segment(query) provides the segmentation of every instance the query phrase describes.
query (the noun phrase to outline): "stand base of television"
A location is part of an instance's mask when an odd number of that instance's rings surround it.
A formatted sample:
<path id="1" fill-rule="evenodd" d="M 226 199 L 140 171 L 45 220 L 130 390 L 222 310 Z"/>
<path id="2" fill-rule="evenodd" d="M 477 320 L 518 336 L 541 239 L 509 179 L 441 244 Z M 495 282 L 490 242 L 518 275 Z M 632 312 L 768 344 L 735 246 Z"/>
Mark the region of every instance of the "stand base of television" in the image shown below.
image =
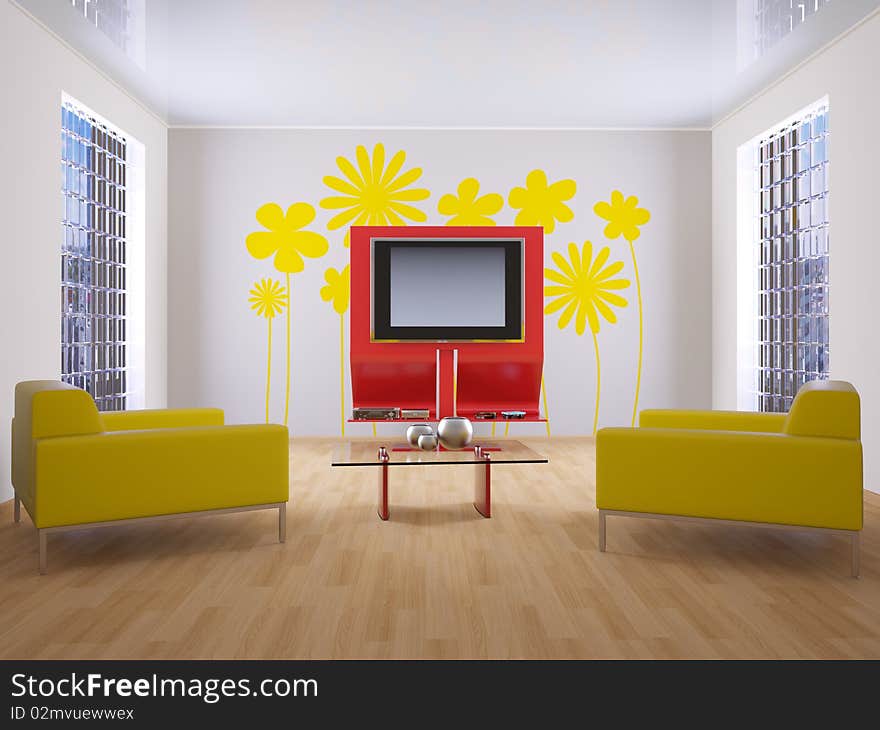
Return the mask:
<path id="1" fill-rule="evenodd" d="M 491 518 L 492 465 L 549 463 L 547 459 L 515 439 L 495 442 L 481 442 L 468 449 L 452 451 L 448 450 L 424 451 L 415 449 L 403 444 L 389 447 L 379 441 L 350 441 L 341 443 L 334 452 L 331 461 L 332 467 L 370 466 L 378 468 L 377 480 L 378 486 L 377 513 L 380 519 L 386 521 L 390 518 L 389 497 L 389 471 L 391 466 L 446 465 L 458 465 L 469 464 L 474 466 L 474 508 L 485 518 Z"/>

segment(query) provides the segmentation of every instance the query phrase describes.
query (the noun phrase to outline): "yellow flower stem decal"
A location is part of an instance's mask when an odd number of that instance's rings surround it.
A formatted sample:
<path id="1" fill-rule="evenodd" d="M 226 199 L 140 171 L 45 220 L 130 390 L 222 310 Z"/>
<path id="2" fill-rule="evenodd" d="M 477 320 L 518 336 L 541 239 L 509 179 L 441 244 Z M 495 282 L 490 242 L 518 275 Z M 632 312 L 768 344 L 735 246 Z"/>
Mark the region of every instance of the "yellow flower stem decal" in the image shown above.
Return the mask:
<path id="1" fill-rule="evenodd" d="M 637 374 L 632 419 L 631 425 L 635 427 L 638 410 L 643 357 L 643 310 L 642 297 L 639 272 L 633 242 L 628 241 L 634 270 L 638 306 L 639 318 L 638 354 L 637 367 Z"/>
<path id="2" fill-rule="evenodd" d="M 266 394 L 265 415 L 266 423 L 269 423 L 269 408 L 271 385 L 272 326 L 273 318 L 289 304 L 285 291 L 278 282 L 272 279 L 264 279 L 255 284 L 251 290 L 249 300 L 251 307 L 258 315 L 267 319 L 268 327 L 268 337 Z"/>
<path id="3" fill-rule="evenodd" d="M 545 279 L 552 283 L 544 287 L 545 297 L 551 297 L 544 310 L 545 316 L 562 310 L 558 322 L 558 327 L 563 330 L 573 323 L 578 336 L 583 335 L 588 323 L 592 334 L 596 359 L 596 395 L 593 428 L 594 436 L 598 427 L 598 420 L 600 396 L 600 364 L 597 334 L 600 330 L 600 316 L 610 324 L 617 323 L 617 318 L 612 307 L 627 307 L 627 300 L 614 291 L 630 287 L 630 281 L 614 277 L 623 269 L 624 263 L 619 261 L 607 264 L 610 253 L 608 246 L 603 248 L 593 257 L 593 245 L 587 240 L 580 251 L 574 243 L 569 243 L 569 259 L 558 252 L 552 252 L 552 258 L 558 269 L 545 268 Z"/>
<path id="4" fill-rule="evenodd" d="M 287 319 L 286 356 L 286 381 L 285 396 L 284 419 L 284 425 L 288 425 L 289 415 L 289 406 L 291 386 L 291 332 L 292 302 L 290 278 L 290 273 L 286 273 L 286 286 L 288 294 Z"/>
<path id="5" fill-rule="evenodd" d="M 345 437 L 345 386 L 344 331 L 344 314 L 339 314 L 340 326 L 339 334 L 340 364 L 340 392 L 341 436 Z"/>
<path id="6" fill-rule="evenodd" d="M 269 408 L 271 388 L 271 366 L 272 344 L 272 318 L 268 318 L 268 325 L 267 348 L 267 371 L 266 388 L 265 421 L 267 425 L 269 422 Z"/>
<path id="7" fill-rule="evenodd" d="M 639 272 L 633 243 L 640 235 L 640 227 L 650 221 L 650 212 L 646 209 L 638 207 L 638 198 L 634 196 L 625 197 L 620 191 L 612 191 L 611 202 L 599 201 L 594 207 L 594 212 L 608 222 L 603 235 L 612 240 L 622 236 L 628 241 L 635 275 L 639 316 L 639 340 L 636 383 L 631 426 L 635 426 L 638 410 L 643 354 L 643 308 Z"/>
<path id="8" fill-rule="evenodd" d="M 321 298 L 325 301 L 332 302 L 333 308 L 340 318 L 339 346 L 340 366 L 340 398 L 341 420 L 341 436 L 345 436 L 345 399 L 344 316 L 349 307 L 350 301 L 350 265 L 346 265 L 340 272 L 331 267 L 326 270 L 324 276 L 327 284 L 320 289 Z"/>
<path id="9" fill-rule="evenodd" d="M 406 220 L 422 223 L 427 220 L 427 214 L 409 203 L 429 198 L 431 192 L 426 189 L 409 187 L 423 174 L 421 168 L 414 168 L 401 173 L 407 154 L 402 150 L 395 153 L 386 166 L 384 145 L 376 143 L 371 159 L 364 145 L 357 145 L 355 152 L 357 167 L 343 156 L 338 157 L 336 163 L 344 177 L 324 176 L 323 183 L 336 193 L 321 200 L 319 205 L 324 209 L 341 211 L 328 221 L 327 228 L 332 231 L 348 225 L 344 242 L 345 247 L 350 247 L 350 225 L 407 225 Z"/>
<path id="10" fill-rule="evenodd" d="M 601 388 L 601 369 L 598 342 L 596 332 L 591 331 L 594 347 L 596 363 L 596 386 L 595 407 L 592 433 L 595 438 L 598 427 L 599 408 Z"/>
<path id="11" fill-rule="evenodd" d="M 287 320 L 287 356 L 284 425 L 288 425 L 291 384 L 291 288 L 290 275 L 304 270 L 303 257 L 318 258 L 327 253 L 329 245 L 324 236 L 304 229 L 315 218 L 315 208 L 309 204 L 300 202 L 292 204 L 285 212 L 277 203 L 267 203 L 257 210 L 256 219 L 266 229 L 248 234 L 246 244 L 249 253 L 257 259 L 265 259 L 274 254 L 273 262 L 276 270 L 286 274 Z"/>
<path id="12" fill-rule="evenodd" d="M 549 411 L 547 405 L 547 398 L 545 385 L 544 374 L 542 370 L 541 383 L 541 388 L 543 403 L 544 412 L 544 416 L 546 420 L 546 426 L 547 436 L 551 437 L 550 420 Z"/>

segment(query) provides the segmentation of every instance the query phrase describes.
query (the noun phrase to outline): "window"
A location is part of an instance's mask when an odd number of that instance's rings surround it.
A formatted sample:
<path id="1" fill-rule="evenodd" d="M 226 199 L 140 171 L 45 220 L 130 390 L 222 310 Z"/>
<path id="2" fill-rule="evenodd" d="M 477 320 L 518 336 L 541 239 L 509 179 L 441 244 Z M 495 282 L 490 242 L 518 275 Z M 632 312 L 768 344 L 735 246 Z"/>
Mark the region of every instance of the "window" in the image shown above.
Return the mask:
<path id="1" fill-rule="evenodd" d="M 738 0 L 737 6 L 738 22 L 738 61 L 740 70 L 749 64 L 765 55 L 781 41 L 795 31 L 811 17 L 830 4 L 832 0 Z"/>
<path id="2" fill-rule="evenodd" d="M 757 140 L 754 149 L 755 178 L 758 186 L 755 207 L 758 246 L 757 402 L 759 411 L 787 412 L 798 389 L 806 381 L 829 378 L 829 226 L 828 219 L 829 177 L 828 146 L 829 138 L 827 105 L 823 104 Z"/>
<path id="3" fill-rule="evenodd" d="M 62 257 L 61 379 L 83 389 L 94 397 L 99 410 L 123 410 L 126 406 L 127 387 L 126 318 L 126 175 L 127 139 L 72 103 L 64 101 L 61 111 L 63 232 Z"/>
<path id="4" fill-rule="evenodd" d="M 96 29 L 143 69 L 145 68 L 145 27 L 146 7 L 145 0 L 67 0 L 72 10 L 87 23 Z"/>

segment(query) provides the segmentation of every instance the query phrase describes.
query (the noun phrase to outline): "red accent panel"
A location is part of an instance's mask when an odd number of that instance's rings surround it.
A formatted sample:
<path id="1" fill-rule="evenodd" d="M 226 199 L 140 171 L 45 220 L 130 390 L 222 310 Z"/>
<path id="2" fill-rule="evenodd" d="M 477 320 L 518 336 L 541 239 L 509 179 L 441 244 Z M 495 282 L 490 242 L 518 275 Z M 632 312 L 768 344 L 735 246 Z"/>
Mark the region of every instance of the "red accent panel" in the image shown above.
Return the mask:
<path id="1" fill-rule="evenodd" d="M 457 414 L 472 418 L 476 411 L 524 410 L 530 420 L 539 417 L 540 382 L 543 365 L 543 229 L 539 227 L 436 227 L 404 226 L 388 227 L 352 226 L 351 231 L 351 279 L 350 352 L 353 407 L 396 407 L 429 409 L 432 419 L 438 419 L 436 399 L 437 393 L 436 350 L 441 349 L 441 416 L 452 414 L 452 351 L 458 349 Z M 371 342 L 371 238 L 524 238 L 524 338 L 522 342 L 426 342 Z"/>

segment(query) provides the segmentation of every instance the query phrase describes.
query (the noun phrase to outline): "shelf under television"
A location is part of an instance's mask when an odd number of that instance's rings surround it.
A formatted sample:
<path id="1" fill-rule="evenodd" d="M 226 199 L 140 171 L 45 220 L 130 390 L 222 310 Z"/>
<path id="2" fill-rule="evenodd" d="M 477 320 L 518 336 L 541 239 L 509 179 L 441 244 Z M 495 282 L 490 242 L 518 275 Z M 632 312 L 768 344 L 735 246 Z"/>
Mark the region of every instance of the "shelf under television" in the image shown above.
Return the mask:
<path id="1" fill-rule="evenodd" d="M 394 424 L 421 423 L 441 420 L 434 417 L 414 419 L 347 419 L 347 423 L 363 423 Z M 487 423 L 545 423 L 548 419 L 541 417 L 527 417 L 522 418 L 510 419 L 499 418 L 495 419 L 470 419 L 472 424 Z"/>

